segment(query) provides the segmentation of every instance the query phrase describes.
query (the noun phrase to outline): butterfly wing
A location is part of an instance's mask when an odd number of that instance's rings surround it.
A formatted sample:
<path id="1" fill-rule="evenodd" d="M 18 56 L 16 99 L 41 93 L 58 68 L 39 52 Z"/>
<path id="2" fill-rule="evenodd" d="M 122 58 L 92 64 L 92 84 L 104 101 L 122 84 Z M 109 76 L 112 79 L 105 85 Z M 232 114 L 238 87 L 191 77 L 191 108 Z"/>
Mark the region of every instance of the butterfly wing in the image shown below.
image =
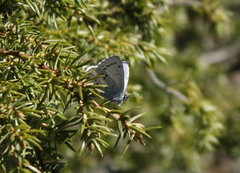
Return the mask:
<path id="1" fill-rule="evenodd" d="M 125 91 L 127 86 L 129 75 L 129 68 L 127 62 L 121 60 L 119 56 L 115 55 L 113 56 L 108 57 L 110 58 L 105 59 L 98 64 L 98 66 L 89 66 L 91 67 L 87 70 L 91 69 L 92 70 L 92 74 L 93 76 L 97 76 L 102 75 L 102 77 L 97 78 L 94 80 L 94 84 L 99 85 L 107 85 L 107 87 L 103 88 L 104 93 L 102 94 L 106 99 L 115 101 L 119 104 L 121 104 L 123 100 Z"/>
<path id="2" fill-rule="evenodd" d="M 125 89 L 126 90 L 129 78 L 129 66 L 127 62 L 125 61 L 123 61 L 122 64 L 123 65 L 124 79 L 123 78 L 124 82 L 123 90 L 125 93 Z"/>

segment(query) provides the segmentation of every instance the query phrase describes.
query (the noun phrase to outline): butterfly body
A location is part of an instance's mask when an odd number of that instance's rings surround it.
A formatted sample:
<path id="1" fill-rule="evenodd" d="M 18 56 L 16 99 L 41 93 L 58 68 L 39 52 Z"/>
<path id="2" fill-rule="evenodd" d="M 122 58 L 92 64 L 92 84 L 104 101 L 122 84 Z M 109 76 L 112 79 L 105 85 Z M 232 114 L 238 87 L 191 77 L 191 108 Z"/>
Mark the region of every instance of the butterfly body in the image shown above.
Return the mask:
<path id="1" fill-rule="evenodd" d="M 126 61 L 122 61 L 120 57 L 117 55 L 113 55 L 115 56 L 109 56 L 111 57 L 105 59 L 95 66 L 91 66 L 87 68 L 88 71 L 91 70 L 91 76 L 102 76 L 93 80 L 95 85 L 106 85 L 106 87 L 101 89 L 105 92 L 101 94 L 106 100 L 109 100 L 116 103 L 120 105 L 128 98 L 126 94 L 125 93 L 129 77 L 129 67 L 127 62 Z"/>

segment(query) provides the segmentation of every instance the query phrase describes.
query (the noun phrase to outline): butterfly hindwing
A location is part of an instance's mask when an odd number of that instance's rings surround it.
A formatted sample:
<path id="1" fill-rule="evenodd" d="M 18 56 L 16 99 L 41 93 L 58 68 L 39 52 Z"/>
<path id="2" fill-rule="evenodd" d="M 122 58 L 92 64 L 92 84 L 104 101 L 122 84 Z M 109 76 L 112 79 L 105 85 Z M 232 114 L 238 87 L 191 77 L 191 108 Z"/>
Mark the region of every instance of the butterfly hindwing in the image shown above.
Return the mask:
<path id="1" fill-rule="evenodd" d="M 108 99 L 110 100 L 117 94 L 118 90 L 116 89 L 117 87 L 117 85 L 115 81 L 112 77 L 112 75 L 109 75 L 106 71 L 101 69 L 102 68 L 97 68 L 96 71 L 98 76 L 103 76 L 98 78 L 97 77 L 94 81 L 94 84 L 99 85 L 108 85 L 104 88 L 101 89 L 105 92 L 102 95 Z"/>

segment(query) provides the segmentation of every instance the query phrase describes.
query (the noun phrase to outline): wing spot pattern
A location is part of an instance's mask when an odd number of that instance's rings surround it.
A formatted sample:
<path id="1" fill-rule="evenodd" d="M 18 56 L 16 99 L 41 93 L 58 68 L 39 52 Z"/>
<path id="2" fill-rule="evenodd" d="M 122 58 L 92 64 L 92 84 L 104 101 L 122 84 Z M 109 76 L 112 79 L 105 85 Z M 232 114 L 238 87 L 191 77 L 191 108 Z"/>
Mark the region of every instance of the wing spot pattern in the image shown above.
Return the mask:
<path id="1" fill-rule="evenodd" d="M 105 81 L 108 76 L 107 73 L 103 78 Z"/>

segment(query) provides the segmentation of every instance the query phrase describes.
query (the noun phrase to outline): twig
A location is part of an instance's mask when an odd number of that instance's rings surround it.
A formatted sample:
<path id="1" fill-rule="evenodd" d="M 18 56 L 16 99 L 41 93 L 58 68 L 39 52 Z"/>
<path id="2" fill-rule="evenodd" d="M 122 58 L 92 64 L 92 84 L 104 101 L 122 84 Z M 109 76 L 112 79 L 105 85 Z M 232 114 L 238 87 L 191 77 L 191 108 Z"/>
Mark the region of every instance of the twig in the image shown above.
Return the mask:
<path id="1" fill-rule="evenodd" d="M 15 56 L 21 58 L 25 57 L 26 58 L 31 58 L 31 56 L 27 54 L 26 54 L 23 52 L 16 51 L 3 49 L 0 49 L 0 54 L 5 55 L 10 55 Z"/>
<path id="2" fill-rule="evenodd" d="M 205 5 L 201 2 L 190 0 L 170 0 L 170 2 L 172 5 L 176 5 L 181 6 L 179 5 L 184 6 L 201 6 Z"/>
<path id="3" fill-rule="evenodd" d="M 166 92 L 167 93 L 172 95 L 176 97 L 182 101 L 184 102 L 188 102 L 189 101 L 187 97 L 181 93 L 180 92 L 168 87 L 166 84 L 159 80 L 153 71 L 149 69 L 147 69 L 147 71 L 152 81 L 159 87 L 165 90 Z"/>
<path id="4" fill-rule="evenodd" d="M 202 64 L 207 65 L 209 65 L 219 63 L 227 60 L 228 59 L 236 57 L 240 52 L 240 38 L 232 44 L 228 46 L 224 47 L 214 51 L 203 54 L 200 58 Z"/>

